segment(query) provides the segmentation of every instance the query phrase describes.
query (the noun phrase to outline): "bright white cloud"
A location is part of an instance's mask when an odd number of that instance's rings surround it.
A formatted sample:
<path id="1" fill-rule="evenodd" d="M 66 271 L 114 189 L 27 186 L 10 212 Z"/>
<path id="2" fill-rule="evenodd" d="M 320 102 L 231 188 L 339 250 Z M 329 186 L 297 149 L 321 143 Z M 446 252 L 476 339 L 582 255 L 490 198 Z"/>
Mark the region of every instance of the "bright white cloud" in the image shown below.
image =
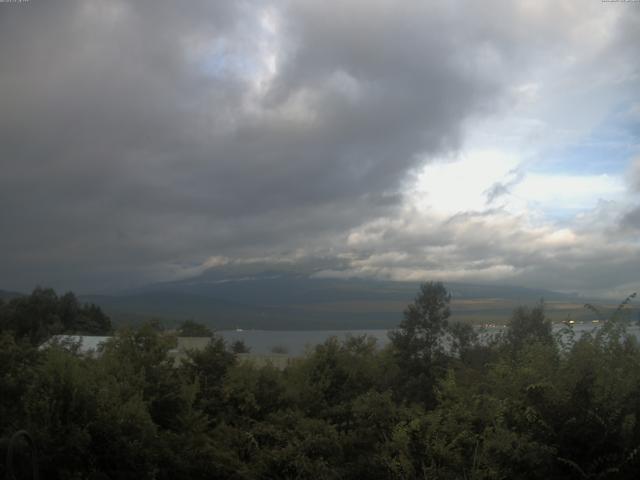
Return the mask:
<path id="1" fill-rule="evenodd" d="M 453 161 L 443 161 L 428 163 L 417 176 L 415 184 L 409 195 L 409 202 L 415 205 L 420 211 L 432 211 L 437 214 L 450 215 L 462 212 L 486 209 L 487 192 L 495 183 L 503 181 L 519 164 L 518 159 L 511 156 L 507 153 L 496 150 L 470 152 L 463 154 L 461 158 Z"/>
<path id="2" fill-rule="evenodd" d="M 621 200 L 626 195 L 625 180 L 617 176 L 604 174 L 600 175 L 592 175 L 549 173 L 526 173 L 527 166 L 508 152 L 490 151 L 472 152 L 455 161 L 429 163 L 417 176 L 415 185 L 409 194 L 411 203 L 415 205 L 421 210 L 429 210 L 437 214 L 449 215 L 469 211 L 480 211 L 491 206 L 488 197 L 489 192 L 498 184 L 504 187 L 497 205 L 515 213 L 526 211 L 540 210 L 547 215 L 553 216 L 557 212 L 578 212 L 592 209 L 601 201 Z"/>

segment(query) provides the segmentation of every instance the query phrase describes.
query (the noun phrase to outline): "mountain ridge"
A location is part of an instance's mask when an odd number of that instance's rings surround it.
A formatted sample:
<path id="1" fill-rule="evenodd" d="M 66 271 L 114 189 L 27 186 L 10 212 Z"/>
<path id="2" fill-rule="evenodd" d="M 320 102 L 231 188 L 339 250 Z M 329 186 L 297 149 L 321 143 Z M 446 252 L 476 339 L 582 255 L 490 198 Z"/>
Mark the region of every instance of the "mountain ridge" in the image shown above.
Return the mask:
<path id="1" fill-rule="evenodd" d="M 305 273 L 267 269 L 260 271 L 238 271 L 216 268 L 187 279 L 151 284 L 110 294 L 87 294 L 77 296 L 81 301 L 98 305 L 110 316 L 115 324 L 137 324 L 150 318 L 157 318 L 170 328 L 187 319 L 192 319 L 217 329 L 310 330 L 394 328 L 400 322 L 404 308 L 414 299 L 419 289 L 420 282 L 404 282 L 356 278 L 318 278 Z M 531 306 L 544 299 L 549 316 L 556 322 L 569 316 L 577 320 L 585 319 L 591 314 L 583 308 L 585 303 L 605 305 L 609 302 L 549 290 L 508 285 L 478 284 L 463 282 L 443 282 L 452 295 L 452 319 L 478 324 L 505 323 L 515 308 L 521 305 Z"/>
<path id="2" fill-rule="evenodd" d="M 415 298 L 421 282 L 404 282 L 355 278 L 346 279 L 314 277 L 308 274 L 267 269 L 256 272 L 212 269 L 195 277 L 174 281 L 150 284 L 113 295 L 101 296 L 86 295 L 81 298 L 99 305 L 116 318 L 155 316 L 172 323 L 188 318 L 200 321 L 214 328 L 307 329 L 394 328 L 402 318 L 402 310 Z M 452 294 L 453 318 L 476 323 L 504 323 L 515 307 L 521 304 L 531 305 L 543 299 L 550 305 L 555 316 L 565 312 L 576 314 L 586 302 L 603 303 L 579 295 L 510 285 L 477 284 L 462 282 L 443 282 Z"/>

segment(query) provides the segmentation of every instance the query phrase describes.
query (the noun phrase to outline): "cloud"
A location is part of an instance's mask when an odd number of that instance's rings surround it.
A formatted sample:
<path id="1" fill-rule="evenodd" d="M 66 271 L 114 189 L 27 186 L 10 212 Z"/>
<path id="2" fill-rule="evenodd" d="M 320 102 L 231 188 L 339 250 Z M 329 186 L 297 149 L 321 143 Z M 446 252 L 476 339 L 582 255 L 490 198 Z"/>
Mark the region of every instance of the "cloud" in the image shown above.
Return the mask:
<path id="1" fill-rule="evenodd" d="M 342 2 L 192 1 L 187 7 L 168 0 L 68 0 L 0 6 L 0 65 L 4 66 L 0 82 L 0 219 L 1 285 L 25 289 L 39 283 L 85 290 L 119 287 L 175 275 L 176 265 L 199 265 L 216 256 L 235 259 L 296 256 L 302 250 L 312 258 L 368 258 L 369 252 L 361 241 L 344 248 L 344 239 L 377 234 L 414 252 L 411 238 L 369 231 L 371 226 L 404 216 L 406 190 L 416 172 L 432 159 L 458 155 L 474 121 L 544 97 L 545 88 L 529 78 L 545 67 L 553 46 L 553 63 L 578 64 L 587 78 L 593 65 L 629 78 L 636 66 L 629 38 L 635 38 L 636 16 L 600 12 L 600 3 L 580 9 L 556 2 L 499 3 L 355 1 Z M 434 225 L 429 237 L 441 248 L 459 251 L 445 258 L 454 263 L 440 267 L 443 272 L 469 269 L 463 248 L 447 242 L 472 242 L 478 257 L 485 248 L 462 233 L 487 221 L 474 218 L 463 224 Z M 503 218 L 496 228 L 519 228 Z M 382 253 L 379 262 L 398 263 Z M 491 262 L 489 274 L 502 271 Z"/>
<path id="2" fill-rule="evenodd" d="M 486 194 L 486 203 L 491 204 L 502 197 L 512 194 L 512 189 L 525 179 L 525 173 L 520 169 L 516 168 L 508 172 L 506 180 L 493 183 L 484 193 Z"/>
<path id="3" fill-rule="evenodd" d="M 631 229 L 640 230 L 640 207 L 636 207 L 627 212 L 622 218 L 621 222 L 621 226 L 623 230 Z"/>
<path id="4" fill-rule="evenodd" d="M 630 188 L 632 192 L 640 193 L 640 157 L 636 157 L 631 163 L 628 174 L 628 183 Z"/>
<path id="5" fill-rule="evenodd" d="M 609 216 L 609 223 L 599 225 L 600 229 L 586 228 L 577 221 L 574 225 L 559 226 L 551 222 L 542 223 L 532 214 L 515 215 L 504 210 L 460 213 L 449 217 L 436 216 L 430 211 L 406 210 L 401 218 L 378 220 L 355 230 L 349 235 L 346 266 L 340 270 L 321 272 L 321 276 L 386 278 L 397 280 L 409 280 L 440 279 L 452 281 L 491 282 L 517 284 L 604 296 L 628 294 L 640 287 L 637 277 L 640 254 L 634 234 L 621 234 L 615 227 L 615 217 Z"/>
<path id="6" fill-rule="evenodd" d="M 635 157 L 630 163 L 626 176 L 629 197 L 633 198 L 637 201 L 625 211 L 620 220 L 620 228 L 622 232 L 629 231 L 636 231 L 640 230 L 640 205 L 638 202 L 638 194 L 640 194 L 640 157 Z"/>

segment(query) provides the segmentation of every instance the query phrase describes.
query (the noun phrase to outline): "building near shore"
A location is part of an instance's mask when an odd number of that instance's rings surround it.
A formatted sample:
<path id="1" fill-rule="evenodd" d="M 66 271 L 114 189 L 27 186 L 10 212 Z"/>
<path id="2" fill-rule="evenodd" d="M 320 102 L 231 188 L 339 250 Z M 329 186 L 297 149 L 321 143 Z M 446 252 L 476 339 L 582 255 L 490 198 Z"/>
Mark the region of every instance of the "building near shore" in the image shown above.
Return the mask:
<path id="1" fill-rule="evenodd" d="M 71 335 L 54 335 L 39 346 L 39 350 L 57 346 L 79 355 L 94 358 L 100 358 L 105 344 L 113 338 L 113 336 Z M 258 367 L 270 366 L 280 369 L 284 369 L 295 358 L 287 354 L 272 353 L 268 354 L 240 353 L 235 355 L 240 363 L 248 363 Z M 189 351 L 203 351 L 211 341 L 211 337 L 175 337 L 177 345 L 169 351 L 169 356 L 175 360 L 175 366 L 179 365 L 186 358 Z"/>

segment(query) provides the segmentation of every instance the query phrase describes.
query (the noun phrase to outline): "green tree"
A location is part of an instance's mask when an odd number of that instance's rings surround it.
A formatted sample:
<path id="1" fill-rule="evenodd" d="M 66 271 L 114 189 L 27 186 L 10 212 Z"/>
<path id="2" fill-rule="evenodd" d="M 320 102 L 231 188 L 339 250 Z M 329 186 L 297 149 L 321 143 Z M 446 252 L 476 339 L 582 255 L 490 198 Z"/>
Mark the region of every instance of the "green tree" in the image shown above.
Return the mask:
<path id="1" fill-rule="evenodd" d="M 176 349 L 176 337 L 157 331 L 153 322 L 147 322 L 137 329 L 122 329 L 105 345 L 102 359 L 111 373 L 116 377 L 125 376 L 135 386 L 142 389 L 144 399 L 149 405 L 149 412 L 154 422 L 163 428 L 174 428 L 179 417 L 188 407 L 184 389 L 188 389 L 188 385 L 181 385 L 182 381 L 170 350 Z"/>
<path id="2" fill-rule="evenodd" d="M 37 368 L 43 359 L 43 354 L 27 342 L 17 342 L 8 332 L 0 333 L 0 437 L 12 434 L 24 426 L 19 423 L 24 396 L 37 377 Z"/>
<path id="3" fill-rule="evenodd" d="M 103 335 L 111 333 L 112 327 L 109 317 L 102 311 L 100 307 L 94 304 L 88 304 L 82 306 L 79 311 L 79 313 L 72 327 L 65 332 L 68 333 L 76 333 L 92 335 Z"/>
<path id="4" fill-rule="evenodd" d="M 445 355 L 443 342 L 448 325 L 448 319 L 451 313 L 449 307 L 451 296 L 441 282 L 428 282 L 421 285 L 420 290 L 414 301 L 404 310 L 404 318 L 397 329 L 389 333 L 395 355 L 401 374 L 401 384 L 399 388 L 408 399 L 423 402 L 429 406 L 433 406 L 435 398 L 433 392 L 436 380 L 443 372 Z"/>
<path id="5" fill-rule="evenodd" d="M 198 383 L 199 389 L 196 400 L 201 409 L 214 418 L 219 415 L 220 409 L 223 404 L 223 390 L 226 373 L 236 362 L 235 355 L 228 351 L 226 344 L 221 337 L 213 336 L 204 350 L 197 351 L 195 350 L 187 352 L 187 358 L 183 361 L 181 369 L 189 380 Z"/>
<path id="6" fill-rule="evenodd" d="M 154 466 L 157 447 L 157 430 L 148 412 L 148 405 L 135 377 L 121 369 L 117 378 L 105 366 L 103 361 L 79 357 L 63 349 L 52 347 L 45 352 L 45 360 L 36 370 L 37 376 L 31 383 L 21 402 L 23 411 L 20 416 L 24 426 L 35 436 L 40 452 L 40 466 L 43 478 L 86 478 L 95 473 L 102 472 L 113 478 L 131 479 L 138 478 L 154 478 Z"/>
<path id="7" fill-rule="evenodd" d="M 235 422 L 244 417 L 256 420 L 263 420 L 265 416 L 283 409 L 287 404 L 285 383 L 281 372 L 269 365 L 262 367 L 257 367 L 247 363 L 240 363 L 229 370 L 224 381 L 224 398 L 227 408 Z"/>
<path id="8" fill-rule="evenodd" d="M 522 306 L 515 309 L 512 315 L 506 331 L 506 341 L 516 350 L 528 343 L 535 343 L 552 344 L 554 340 L 553 338 L 551 321 L 546 317 L 544 309 L 544 304 L 542 301 L 532 309 Z"/>
<path id="9" fill-rule="evenodd" d="M 30 295 L 14 298 L 0 306 L 0 331 L 8 331 L 18 339 L 25 339 L 33 345 L 39 345 L 52 335 L 61 334 L 107 334 L 112 330 L 111 321 L 98 306 L 91 304 L 84 305 L 80 304 L 74 294 L 70 292 L 59 298 L 53 289 L 36 287 Z"/>
<path id="10" fill-rule="evenodd" d="M 243 340 L 240 339 L 233 342 L 231 348 L 233 352 L 233 353 L 238 354 L 246 353 L 250 353 L 251 349 L 246 344 Z"/>
<path id="11" fill-rule="evenodd" d="M 380 390 L 386 379 L 384 368 L 372 337 L 359 336 L 348 338 L 341 342 L 335 337 L 331 337 L 316 347 L 305 361 L 291 368 L 288 373 L 292 376 L 292 383 L 296 383 L 303 409 L 311 414 L 330 418 L 334 421 L 346 425 L 349 421 L 350 409 L 349 402 L 354 398 L 373 389 Z"/>
<path id="12" fill-rule="evenodd" d="M 200 323 L 193 320 L 184 320 L 180 325 L 177 330 L 178 335 L 182 337 L 209 337 L 213 336 L 213 332 L 206 326 Z"/>

